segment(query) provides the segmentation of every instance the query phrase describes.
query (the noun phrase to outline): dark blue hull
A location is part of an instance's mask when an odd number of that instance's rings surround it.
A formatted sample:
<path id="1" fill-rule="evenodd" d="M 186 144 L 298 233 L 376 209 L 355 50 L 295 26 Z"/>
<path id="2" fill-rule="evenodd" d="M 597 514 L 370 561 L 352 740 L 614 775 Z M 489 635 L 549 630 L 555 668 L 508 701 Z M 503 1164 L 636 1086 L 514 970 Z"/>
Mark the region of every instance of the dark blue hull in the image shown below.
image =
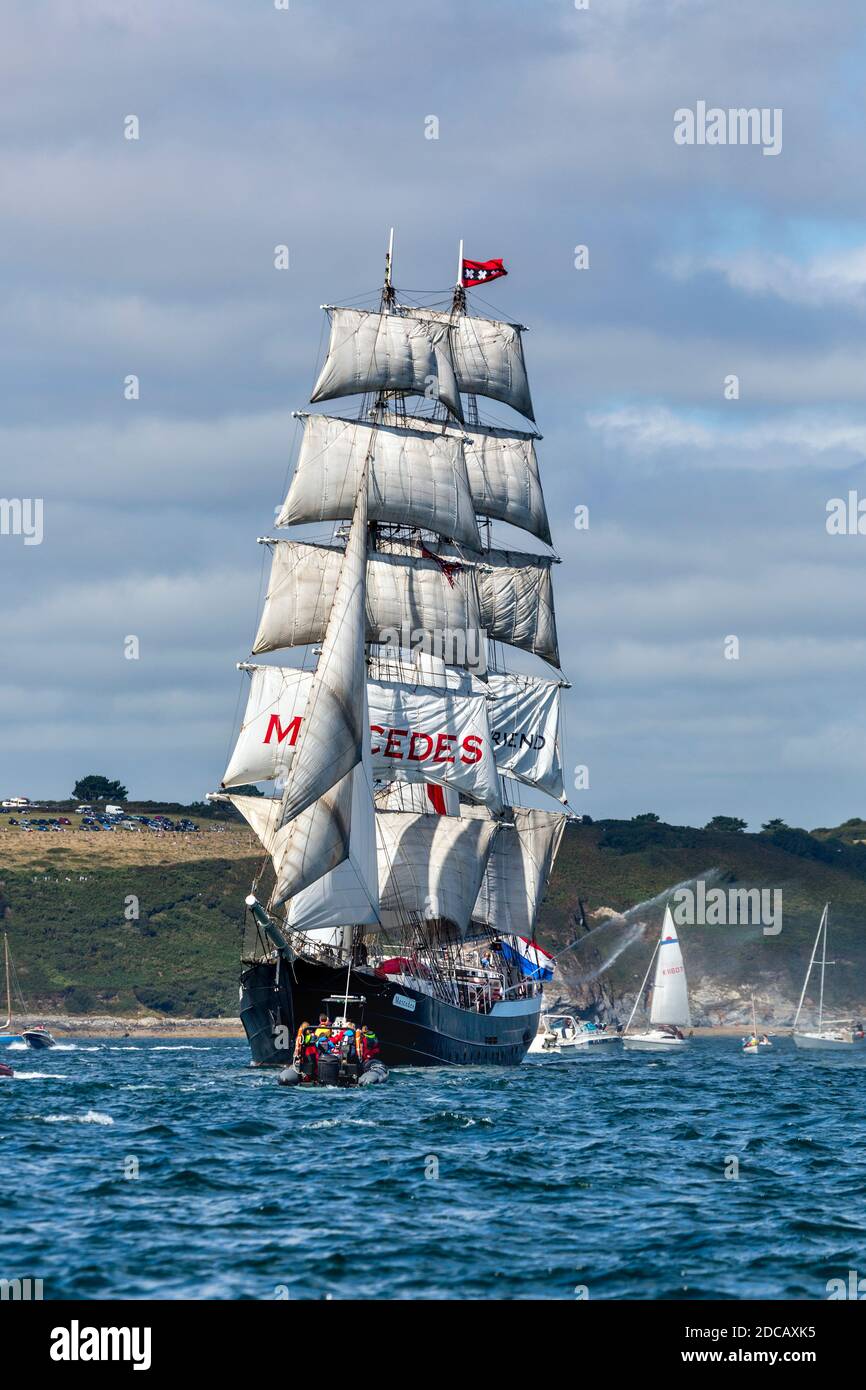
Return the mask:
<path id="1" fill-rule="evenodd" d="M 518 1066 L 537 1030 L 541 1001 L 539 995 L 496 1005 L 490 1014 L 464 1009 L 361 968 L 352 970 L 350 992 L 365 997 L 364 1022 L 377 1033 L 385 1066 L 464 1065 Z M 324 998 L 345 993 L 347 970 L 298 958 L 291 965 L 281 964 L 278 978 L 276 967 L 269 963 L 252 966 L 242 976 L 240 1012 L 255 1065 L 286 1065 L 291 1061 L 296 1031 L 300 1024 L 317 1020 Z"/>

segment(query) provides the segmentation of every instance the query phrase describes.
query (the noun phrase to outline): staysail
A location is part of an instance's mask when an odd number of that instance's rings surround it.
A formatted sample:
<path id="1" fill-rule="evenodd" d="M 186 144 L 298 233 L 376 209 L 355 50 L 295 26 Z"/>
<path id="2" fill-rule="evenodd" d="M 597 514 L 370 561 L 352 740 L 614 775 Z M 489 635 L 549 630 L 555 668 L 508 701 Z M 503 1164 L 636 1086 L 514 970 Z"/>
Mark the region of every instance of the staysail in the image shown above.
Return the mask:
<path id="1" fill-rule="evenodd" d="M 327 861 L 334 866 L 311 879 L 309 886 L 298 890 L 287 906 L 286 922 L 294 929 L 314 936 L 320 932 L 328 936 L 335 927 L 349 925 L 375 925 L 378 921 L 378 875 L 371 779 L 368 761 L 364 760 L 350 773 L 349 832 L 344 842 L 333 837 L 334 845 L 345 845 L 345 856 L 334 864 L 336 852 L 327 855 Z M 279 828 L 280 799 L 231 794 L 227 797 L 246 819 L 271 857 L 278 882 L 286 876 L 285 853 L 292 826 Z M 283 900 L 278 892 L 274 895 L 273 906 Z M 320 849 L 325 841 L 320 837 Z"/>
<path id="2" fill-rule="evenodd" d="M 287 824 L 321 798 L 359 763 L 366 735 L 365 702 L 366 669 L 364 652 L 367 536 L 367 492 L 365 475 L 360 484 L 353 518 L 316 669 L 286 779 L 282 800 L 281 824 Z M 351 798 L 348 784 L 334 801 L 334 814 Z"/>
<path id="3" fill-rule="evenodd" d="M 686 977 L 681 949 L 670 909 L 666 907 L 657 957 L 650 1013 L 651 1024 L 672 1024 L 689 1027 L 691 1022 Z"/>

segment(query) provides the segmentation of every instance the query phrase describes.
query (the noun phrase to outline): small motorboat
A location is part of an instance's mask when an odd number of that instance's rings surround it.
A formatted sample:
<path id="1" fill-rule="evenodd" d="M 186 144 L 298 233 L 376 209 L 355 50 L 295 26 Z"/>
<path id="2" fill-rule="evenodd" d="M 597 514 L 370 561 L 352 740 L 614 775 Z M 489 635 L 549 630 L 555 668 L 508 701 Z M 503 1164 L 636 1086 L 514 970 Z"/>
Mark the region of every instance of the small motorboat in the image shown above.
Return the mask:
<path id="1" fill-rule="evenodd" d="M 25 1042 L 29 1047 L 36 1049 L 46 1049 L 57 1045 L 53 1035 L 41 1024 L 29 1029 L 25 1029 L 22 1035 Z"/>
<path id="2" fill-rule="evenodd" d="M 0 1077 L 13 1077 L 14 1073 L 13 1068 L 0 1061 Z"/>
<path id="3" fill-rule="evenodd" d="M 323 998 L 323 1010 L 317 1024 L 302 1023 L 297 1034 L 292 1065 L 284 1068 L 278 1074 L 278 1084 L 289 1087 L 337 1087 L 342 1088 L 380 1084 L 388 1080 L 388 1071 L 378 1056 L 378 1038 L 363 1023 L 365 997 L 347 995 Z"/>
<path id="4" fill-rule="evenodd" d="M 580 1020 L 569 1014 L 543 1014 L 541 1020 L 541 1027 L 527 1050 L 529 1055 L 549 1054 L 566 1055 L 604 1044 L 618 1043 L 622 1039 L 615 1031 L 591 1022 Z"/>

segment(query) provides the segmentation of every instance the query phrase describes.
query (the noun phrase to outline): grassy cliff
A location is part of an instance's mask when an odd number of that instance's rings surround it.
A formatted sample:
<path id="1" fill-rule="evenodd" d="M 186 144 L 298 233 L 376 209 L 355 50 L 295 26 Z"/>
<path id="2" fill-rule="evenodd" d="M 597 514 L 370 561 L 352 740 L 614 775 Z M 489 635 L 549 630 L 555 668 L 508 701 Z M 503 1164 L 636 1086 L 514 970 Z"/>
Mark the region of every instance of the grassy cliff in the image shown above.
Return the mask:
<path id="1" fill-rule="evenodd" d="M 249 831 L 219 828 L 189 835 L 100 834 L 24 835 L 14 830 L 0 831 L 0 878 L 12 912 L 7 923 L 14 962 L 25 1002 L 46 1012 L 91 1013 L 156 1013 L 215 1017 L 237 1013 L 237 981 L 243 902 L 262 857 Z"/>

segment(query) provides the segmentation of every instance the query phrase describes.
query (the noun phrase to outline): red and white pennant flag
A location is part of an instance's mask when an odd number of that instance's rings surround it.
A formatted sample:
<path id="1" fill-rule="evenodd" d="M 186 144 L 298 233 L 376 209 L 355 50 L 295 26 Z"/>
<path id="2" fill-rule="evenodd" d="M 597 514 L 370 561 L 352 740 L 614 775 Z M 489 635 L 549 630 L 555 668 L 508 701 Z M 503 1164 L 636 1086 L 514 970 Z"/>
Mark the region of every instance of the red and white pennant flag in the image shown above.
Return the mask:
<path id="1" fill-rule="evenodd" d="M 466 259 L 462 260 L 462 283 L 464 287 L 474 286 L 507 275 L 502 259 L 495 259 L 482 262 Z"/>

